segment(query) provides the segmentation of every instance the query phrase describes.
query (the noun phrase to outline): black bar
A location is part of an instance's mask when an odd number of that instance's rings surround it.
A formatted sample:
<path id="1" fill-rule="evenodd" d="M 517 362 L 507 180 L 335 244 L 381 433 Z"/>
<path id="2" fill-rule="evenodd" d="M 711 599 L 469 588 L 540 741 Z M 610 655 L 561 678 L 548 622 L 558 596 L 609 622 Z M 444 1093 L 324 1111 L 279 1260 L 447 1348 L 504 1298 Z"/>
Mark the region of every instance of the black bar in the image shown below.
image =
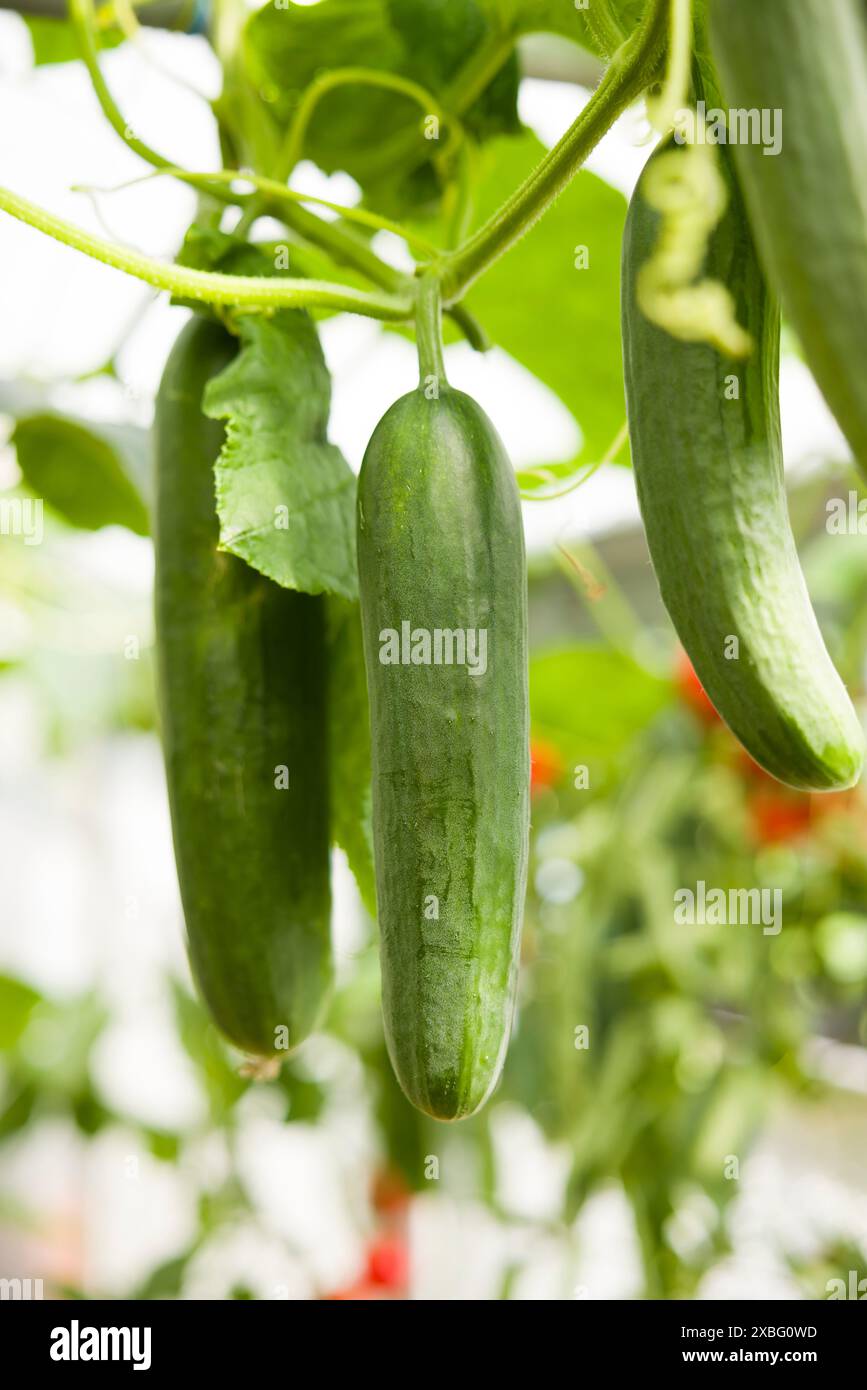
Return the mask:
<path id="1" fill-rule="evenodd" d="M 160 1377 L 194 1360 L 198 1381 L 211 1371 L 224 1380 L 236 1373 L 248 1379 L 254 1366 L 280 1366 L 301 1335 L 309 1347 L 316 1317 L 344 1316 L 334 1302 L 319 1315 L 309 1303 L 251 1302 L 3 1301 L 0 1310 L 5 1354 L 25 1375 L 32 1370 L 64 1377 L 81 1373 L 92 1379 L 105 1369 L 114 1377 L 139 1370 Z M 613 1371 L 634 1370 L 643 1375 L 666 1374 L 674 1368 L 702 1371 L 713 1364 L 735 1372 L 753 1365 L 777 1369 L 799 1364 L 827 1382 L 829 1372 L 862 1364 L 865 1326 L 859 1291 L 835 1301 L 628 1302 L 570 1301 L 562 1328 L 572 1347 L 580 1349 L 582 1363 Z M 364 1336 L 370 1319 L 403 1317 L 395 1301 L 385 1313 L 366 1301 L 361 1331 Z M 459 1324 L 461 1311 L 452 1301 L 450 1319 Z M 511 1336 L 520 1336 L 511 1314 Z M 478 1313 L 472 1326 L 479 1332 Z M 406 1305 L 412 1321 L 413 1304 Z"/>

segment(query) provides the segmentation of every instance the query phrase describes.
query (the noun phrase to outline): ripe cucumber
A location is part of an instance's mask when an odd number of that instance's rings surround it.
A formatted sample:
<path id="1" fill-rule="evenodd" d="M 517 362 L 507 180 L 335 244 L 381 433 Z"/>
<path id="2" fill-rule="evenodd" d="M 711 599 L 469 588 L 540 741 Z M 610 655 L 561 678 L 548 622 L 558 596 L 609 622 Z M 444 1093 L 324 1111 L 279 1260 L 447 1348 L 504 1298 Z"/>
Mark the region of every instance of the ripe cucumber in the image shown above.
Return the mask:
<path id="1" fill-rule="evenodd" d="M 753 758 L 777 779 L 801 789 L 826 790 L 850 787 L 860 775 L 864 749 L 862 730 L 845 689 L 827 653 L 804 583 L 788 518 L 783 472 L 778 403 L 779 311 L 759 265 L 742 200 L 726 151 L 720 151 L 729 194 L 728 205 L 709 245 L 705 275 L 726 285 L 733 295 L 738 318 L 755 342 L 751 355 L 736 364 L 707 344 L 677 340 L 645 319 L 637 304 L 636 277 L 656 244 L 659 218 L 643 197 L 644 174 L 629 208 L 624 241 L 622 321 L 628 420 L 638 494 L 650 552 L 665 605 L 710 700 Z M 739 398 L 728 399 L 737 380 Z"/>
<path id="2" fill-rule="evenodd" d="M 296 1045 L 318 1024 L 331 982 L 328 785 L 326 743 L 325 599 L 282 589 L 233 556 L 219 551 L 213 469 L 224 438 L 224 426 L 202 415 L 202 390 L 235 356 L 235 340 L 215 322 L 195 315 L 178 336 L 165 368 L 156 405 L 156 613 L 161 722 L 176 857 L 192 970 L 211 1014 L 226 1036 L 240 1048 L 265 1057 Z M 288 788 L 277 787 L 280 767 L 288 768 Z"/>
<path id="3" fill-rule="evenodd" d="M 867 145 L 867 9 L 862 0 L 777 0 L 763 5 L 754 0 L 714 0 L 711 11 L 712 44 L 728 106 L 781 111 L 782 150 L 775 156 L 766 156 L 760 144 L 738 144 L 733 148 L 759 250 L 767 272 L 802 343 L 805 356 L 862 469 L 867 470 L 867 183 L 864 170 Z"/>
<path id="4" fill-rule="evenodd" d="M 377 426 L 363 459 L 358 496 L 359 578 L 372 737 L 374 843 L 386 1037 L 392 1063 L 406 1096 L 419 1108 L 440 1120 L 456 1120 L 476 1112 L 492 1091 L 502 1068 L 513 1009 L 528 848 L 529 758 L 526 573 L 520 504 L 513 471 L 492 423 L 470 397 L 441 383 L 439 399 L 427 399 L 421 388 L 397 400 Z M 443 639 L 436 665 L 436 632 L 485 632 L 469 650 L 477 675 L 465 664 L 443 664 L 449 639 Z M 383 664 L 382 655 L 396 657 L 398 664 Z M 396 645 L 382 635 L 396 632 Z"/>

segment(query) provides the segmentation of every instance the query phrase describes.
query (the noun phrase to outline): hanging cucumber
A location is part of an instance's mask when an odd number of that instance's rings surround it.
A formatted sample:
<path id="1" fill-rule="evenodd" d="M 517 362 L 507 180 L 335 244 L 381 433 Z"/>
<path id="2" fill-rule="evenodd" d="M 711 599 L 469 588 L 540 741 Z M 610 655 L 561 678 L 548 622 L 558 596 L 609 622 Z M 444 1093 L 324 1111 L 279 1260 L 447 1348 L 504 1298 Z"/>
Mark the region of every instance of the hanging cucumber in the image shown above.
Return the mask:
<path id="1" fill-rule="evenodd" d="M 779 312 L 758 264 L 744 207 L 726 153 L 722 160 L 729 202 L 710 240 L 705 275 L 731 291 L 738 320 L 754 340 L 752 352 L 741 361 L 728 360 L 707 343 L 682 341 L 648 321 L 637 304 L 639 272 L 655 249 L 661 219 L 644 197 L 656 161 L 687 158 L 672 147 L 652 157 L 629 209 L 624 241 L 622 322 L 628 418 L 637 489 L 650 552 L 665 605 L 710 700 L 754 759 L 779 780 L 804 789 L 827 790 L 851 786 L 860 774 L 864 748 L 863 733 L 844 687 L 827 654 L 806 589 L 789 524 L 783 476 L 778 403 Z"/>
<path id="2" fill-rule="evenodd" d="M 754 0 L 714 0 L 711 11 L 713 49 L 728 106 L 776 113 L 781 139 L 779 152 L 770 156 L 760 143 L 738 143 L 733 148 L 759 250 L 770 280 L 781 296 L 784 310 L 800 337 L 807 360 L 862 469 L 867 470 L 867 183 L 864 170 L 867 145 L 867 9 L 862 0 L 777 0 L 763 5 Z"/>
<path id="3" fill-rule="evenodd" d="M 264 1057 L 295 1046 L 318 1024 L 331 981 L 329 930 L 330 907 L 326 737 L 326 670 L 323 599 L 283 589 L 219 549 L 213 469 L 225 435 L 223 426 L 201 414 L 203 389 L 235 356 L 235 340 L 212 320 L 195 315 L 177 339 L 164 371 L 156 406 L 156 617 L 162 731 L 177 864 L 192 968 L 204 999 L 221 1030 L 238 1047 Z"/>
<path id="4" fill-rule="evenodd" d="M 374 840 L 386 1036 L 392 1063 L 404 1091 L 415 1105 L 440 1120 L 455 1120 L 476 1112 L 494 1088 L 504 1060 L 513 1009 L 528 846 L 529 758 L 526 571 L 519 496 L 512 468 L 492 424 L 474 400 L 448 386 L 442 367 L 438 304 L 426 296 L 418 324 L 422 378 L 419 388 L 395 402 L 377 426 L 363 459 L 358 496 L 358 560 L 372 739 Z"/>

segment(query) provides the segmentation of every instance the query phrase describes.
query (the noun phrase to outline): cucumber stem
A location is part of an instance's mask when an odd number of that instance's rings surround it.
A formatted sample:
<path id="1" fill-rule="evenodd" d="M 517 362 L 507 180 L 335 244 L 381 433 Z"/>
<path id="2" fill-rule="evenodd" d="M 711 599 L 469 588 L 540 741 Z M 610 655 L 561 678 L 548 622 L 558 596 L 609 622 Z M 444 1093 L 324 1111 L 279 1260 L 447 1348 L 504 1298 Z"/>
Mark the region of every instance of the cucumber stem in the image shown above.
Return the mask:
<path id="1" fill-rule="evenodd" d="M 432 379 L 442 386 L 448 385 L 444 365 L 441 321 L 442 317 L 441 295 L 439 278 L 434 274 L 428 273 L 418 280 L 415 311 L 415 321 L 419 367 L 420 387 L 425 390 Z"/>

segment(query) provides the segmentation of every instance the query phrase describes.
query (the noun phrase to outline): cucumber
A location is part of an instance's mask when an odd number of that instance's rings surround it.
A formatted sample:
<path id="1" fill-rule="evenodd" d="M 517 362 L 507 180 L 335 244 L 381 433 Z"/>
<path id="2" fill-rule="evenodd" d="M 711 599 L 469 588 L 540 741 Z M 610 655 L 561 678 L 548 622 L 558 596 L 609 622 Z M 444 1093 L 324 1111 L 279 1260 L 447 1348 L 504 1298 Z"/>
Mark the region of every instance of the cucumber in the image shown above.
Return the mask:
<path id="1" fill-rule="evenodd" d="M 710 38 L 729 106 L 782 111 L 780 154 L 766 157 L 759 143 L 732 146 L 763 264 L 802 343 L 805 357 L 862 469 L 867 470 L 867 183 L 864 170 L 867 145 L 867 9 L 862 0 L 777 0 L 763 5 L 754 0 L 713 0 Z"/>
<path id="2" fill-rule="evenodd" d="M 502 1069 L 513 1010 L 528 848 L 529 756 L 526 569 L 520 504 L 514 474 L 494 427 L 474 400 L 442 383 L 438 399 L 428 399 L 420 388 L 397 401 L 380 421 L 365 452 L 359 482 L 357 535 L 361 605 L 371 723 L 374 845 L 386 1040 L 394 1069 L 406 1095 L 418 1108 L 441 1120 L 456 1120 L 476 1112 L 492 1091 Z M 473 664 L 444 664 L 447 639 L 443 639 L 436 665 L 436 632 L 479 632 L 465 652 Z M 413 653 L 432 662 L 412 665 Z M 430 636 L 430 653 L 425 653 L 423 632 Z M 382 635 L 395 632 L 398 645 Z"/>
<path id="3" fill-rule="evenodd" d="M 728 153 L 720 150 L 730 200 L 709 245 L 705 275 L 726 285 L 733 295 L 738 319 L 754 340 L 752 355 L 734 364 L 708 344 L 680 341 L 649 322 L 638 308 L 635 279 L 656 243 L 659 217 L 643 198 L 644 174 L 630 205 L 624 239 L 622 324 L 628 420 L 637 490 L 651 557 L 666 608 L 702 684 L 719 713 L 757 763 L 782 782 L 802 789 L 829 790 L 852 786 L 860 774 L 864 749 L 862 730 L 845 689 L 827 653 L 804 583 L 788 518 L 781 451 L 778 392 L 780 318 L 777 302 L 766 286 Z M 736 377 L 740 397 L 727 399 Z"/>
<path id="4" fill-rule="evenodd" d="M 233 556 L 219 551 L 213 469 L 224 438 L 224 426 L 201 414 L 204 385 L 234 359 L 236 341 L 214 321 L 195 315 L 181 332 L 167 361 L 156 404 L 156 622 L 161 724 L 176 858 L 193 976 L 215 1021 L 232 1044 L 265 1057 L 300 1044 L 321 1018 L 331 983 L 325 619 L 324 599 L 282 589 Z M 276 786 L 280 766 L 288 768 L 288 790 Z"/>

